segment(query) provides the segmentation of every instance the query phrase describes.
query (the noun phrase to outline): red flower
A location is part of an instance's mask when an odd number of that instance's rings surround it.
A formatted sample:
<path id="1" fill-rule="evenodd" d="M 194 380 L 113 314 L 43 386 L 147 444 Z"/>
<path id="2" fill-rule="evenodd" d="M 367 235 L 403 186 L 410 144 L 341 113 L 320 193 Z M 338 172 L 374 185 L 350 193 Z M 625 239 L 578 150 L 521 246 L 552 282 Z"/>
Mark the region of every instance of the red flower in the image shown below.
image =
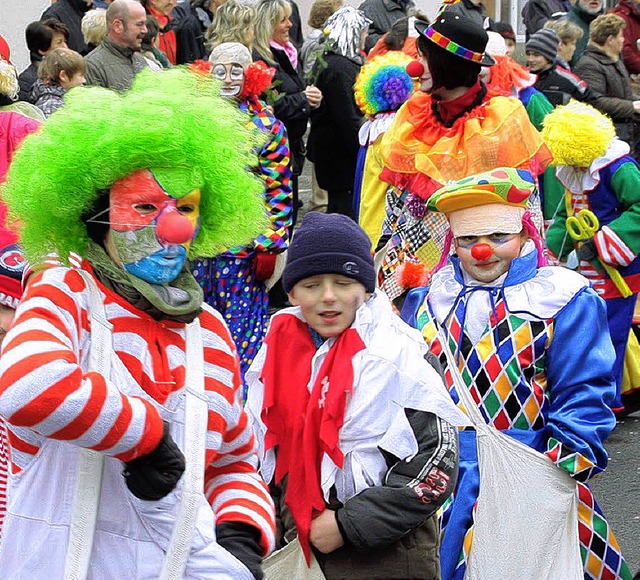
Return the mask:
<path id="1" fill-rule="evenodd" d="M 272 84 L 275 69 L 266 65 L 263 61 L 258 60 L 248 66 L 245 72 L 245 79 L 243 88 L 240 95 L 241 99 L 253 96 L 258 96 L 265 92 L 268 87 Z"/>
<path id="2" fill-rule="evenodd" d="M 193 72 L 200 75 L 205 76 L 211 74 L 212 67 L 210 63 L 201 59 L 200 59 L 193 62 L 189 65 L 189 69 Z"/>

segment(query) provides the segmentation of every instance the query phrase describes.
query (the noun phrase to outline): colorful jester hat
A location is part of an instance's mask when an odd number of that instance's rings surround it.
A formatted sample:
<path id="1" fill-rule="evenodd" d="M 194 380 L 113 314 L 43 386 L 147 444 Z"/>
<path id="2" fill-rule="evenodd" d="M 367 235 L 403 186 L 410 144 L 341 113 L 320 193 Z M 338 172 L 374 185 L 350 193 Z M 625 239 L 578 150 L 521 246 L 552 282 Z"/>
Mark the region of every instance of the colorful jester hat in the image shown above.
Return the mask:
<path id="1" fill-rule="evenodd" d="M 190 258 L 214 256 L 225 248 L 251 241 L 265 226 L 261 182 L 245 169 L 255 163 L 251 149 L 255 146 L 253 134 L 245 127 L 246 117 L 235 106 L 219 96 L 219 84 L 211 78 L 179 67 L 157 73 L 145 70 L 137 76 L 131 90 L 121 93 L 97 87 L 78 87 L 65 96 L 65 107 L 50 117 L 39 132 L 27 137 L 15 157 L 2 190 L 2 198 L 8 204 L 10 220 L 19 228 L 23 250 L 34 265 L 53 252 L 66 263 L 71 252 L 84 256 L 89 239 L 83 218 L 94 216 L 96 201 L 118 180 L 140 169 L 149 169 L 166 192 L 178 200 L 197 188 L 201 193 L 199 231 L 189 251 Z"/>
<path id="2" fill-rule="evenodd" d="M 427 205 L 428 209 L 446 214 L 451 230 L 447 245 L 450 247 L 453 238 L 461 236 L 481 236 L 499 232 L 506 234 L 520 233 L 523 229 L 534 242 L 539 252 L 539 264 L 544 262 L 541 240 L 527 208 L 530 197 L 535 191 L 536 187 L 532 174 L 525 170 L 510 168 L 499 168 L 469 177 L 451 183 L 435 192 L 429 199 Z M 443 256 L 447 256 L 449 251 L 445 251 Z"/>
<path id="3" fill-rule="evenodd" d="M 374 58 L 363 66 L 359 73 L 354 87 L 356 103 L 365 115 L 372 117 L 378 113 L 397 110 L 411 95 L 416 85 L 406 70 L 407 65 L 414 61 L 411 57 L 399 51 L 392 51 Z"/>

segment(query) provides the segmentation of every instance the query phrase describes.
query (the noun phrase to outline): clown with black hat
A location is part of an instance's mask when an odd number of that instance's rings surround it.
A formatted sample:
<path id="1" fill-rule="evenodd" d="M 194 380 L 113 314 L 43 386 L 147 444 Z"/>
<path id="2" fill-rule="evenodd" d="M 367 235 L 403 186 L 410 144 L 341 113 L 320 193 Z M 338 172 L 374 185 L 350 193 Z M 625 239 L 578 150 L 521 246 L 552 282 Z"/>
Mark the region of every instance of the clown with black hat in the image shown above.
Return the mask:
<path id="1" fill-rule="evenodd" d="M 615 383 L 610 372 L 616 356 L 607 329 L 605 304 L 583 277 L 565 268 L 546 266 L 540 241 L 527 206 L 536 185 L 526 170 L 499 168 L 451 183 L 434 193 L 428 201 L 429 209 L 440 213 L 448 222 L 455 253 L 448 263 L 433 274 L 430 287 L 410 291 L 402 316 L 420 330 L 429 347 L 447 367 L 445 376 L 451 397 L 468 414 L 476 429 L 460 432 L 460 470 L 452 504 L 444 511 L 441 553 L 442 578 L 598 578 L 630 576 L 615 539 L 586 482 L 606 468 L 607 454 L 603 443 L 616 425 L 610 406 L 615 397 Z M 604 573 L 599 555 L 606 553 L 609 569 Z M 602 546 L 590 542 L 596 527 Z M 577 496 L 580 500 L 580 533 L 578 538 Z"/>
<path id="2" fill-rule="evenodd" d="M 430 271 L 440 259 L 448 226 L 440 216 L 427 211 L 426 202 L 437 189 L 450 181 L 501 166 L 521 168 L 537 174 L 549 164 L 550 156 L 538 133 L 532 125 L 522 104 L 496 89 L 487 88 L 479 77 L 482 67 L 495 65 L 495 60 L 486 51 L 488 39 L 486 31 L 472 20 L 453 11 L 444 10 L 429 24 L 417 21 L 415 26 L 419 36 L 417 43 L 422 68 L 419 74 L 413 66 L 412 75 L 422 78 L 430 74 L 431 86 L 423 83 L 400 110 L 381 142 L 381 155 L 384 169 L 379 177 L 390 185 L 387 208 L 388 224 L 387 236 L 380 240 L 379 249 L 386 245 L 381 272 L 381 286 L 394 300 L 407 290 L 395 274 L 401 263 L 419 261 Z"/>

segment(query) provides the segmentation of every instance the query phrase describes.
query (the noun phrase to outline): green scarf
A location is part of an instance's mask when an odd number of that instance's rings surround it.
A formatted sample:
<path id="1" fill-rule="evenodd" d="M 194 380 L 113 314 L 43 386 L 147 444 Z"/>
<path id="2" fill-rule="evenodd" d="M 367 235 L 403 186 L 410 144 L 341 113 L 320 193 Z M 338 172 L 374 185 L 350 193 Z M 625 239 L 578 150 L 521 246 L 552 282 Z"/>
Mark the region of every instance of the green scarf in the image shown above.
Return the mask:
<path id="1" fill-rule="evenodd" d="M 202 311 L 201 305 L 204 299 L 203 291 L 191 273 L 185 268 L 174 281 L 169 284 L 150 284 L 128 273 L 108 256 L 103 248 L 94 242 L 90 242 L 85 255 L 93 268 L 97 278 L 103 285 L 123 298 L 136 308 L 146 313 L 156 320 L 170 320 L 186 323 L 192 322 Z"/>

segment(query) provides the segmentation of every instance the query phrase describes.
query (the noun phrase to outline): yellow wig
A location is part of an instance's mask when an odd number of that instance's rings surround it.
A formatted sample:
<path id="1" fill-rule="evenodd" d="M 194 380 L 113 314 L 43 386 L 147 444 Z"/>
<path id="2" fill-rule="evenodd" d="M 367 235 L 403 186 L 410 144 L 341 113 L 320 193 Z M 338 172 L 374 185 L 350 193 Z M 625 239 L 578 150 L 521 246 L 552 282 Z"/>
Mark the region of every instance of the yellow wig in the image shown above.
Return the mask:
<path id="1" fill-rule="evenodd" d="M 543 122 L 542 136 L 545 143 L 552 153 L 554 159 L 552 165 L 564 165 L 582 167 L 589 167 L 594 160 L 604 155 L 616 134 L 615 128 L 611 119 L 591 106 L 571 99 L 567 105 L 559 107 L 546 116 Z"/>

